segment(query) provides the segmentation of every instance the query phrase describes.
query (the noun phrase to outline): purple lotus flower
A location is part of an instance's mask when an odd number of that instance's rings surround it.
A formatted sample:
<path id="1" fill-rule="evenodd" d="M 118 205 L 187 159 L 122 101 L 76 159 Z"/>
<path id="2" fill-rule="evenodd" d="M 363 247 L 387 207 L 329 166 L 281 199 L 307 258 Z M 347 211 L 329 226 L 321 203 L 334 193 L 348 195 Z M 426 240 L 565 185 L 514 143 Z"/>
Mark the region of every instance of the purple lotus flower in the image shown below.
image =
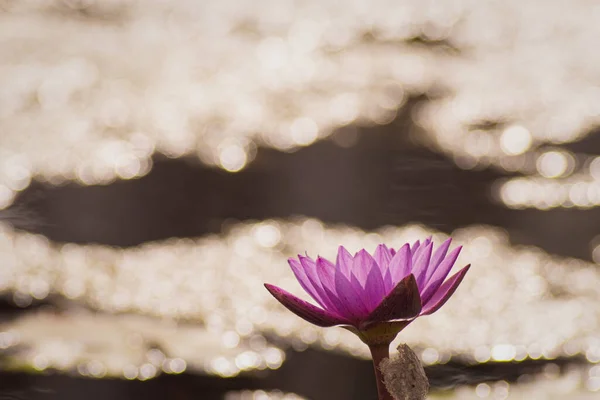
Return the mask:
<path id="1" fill-rule="evenodd" d="M 339 247 L 335 264 L 321 257 L 317 257 L 316 261 L 306 256 L 299 255 L 297 259 L 289 259 L 289 263 L 297 279 L 306 292 L 313 298 L 317 305 L 305 301 L 276 286 L 265 284 L 270 293 L 289 310 L 309 322 L 322 327 L 340 325 L 356 333 L 369 345 L 375 342 L 390 342 L 397 333 L 417 317 L 435 312 L 449 299 L 463 279 L 470 266 L 465 267 L 445 281 L 461 250 L 461 246 L 449 252 L 451 238 L 435 249 L 430 237 L 422 243 L 418 241 L 411 246 L 406 244 L 397 251 L 382 244 L 378 246 L 372 256 L 364 249 L 352 256 L 343 246 Z"/>

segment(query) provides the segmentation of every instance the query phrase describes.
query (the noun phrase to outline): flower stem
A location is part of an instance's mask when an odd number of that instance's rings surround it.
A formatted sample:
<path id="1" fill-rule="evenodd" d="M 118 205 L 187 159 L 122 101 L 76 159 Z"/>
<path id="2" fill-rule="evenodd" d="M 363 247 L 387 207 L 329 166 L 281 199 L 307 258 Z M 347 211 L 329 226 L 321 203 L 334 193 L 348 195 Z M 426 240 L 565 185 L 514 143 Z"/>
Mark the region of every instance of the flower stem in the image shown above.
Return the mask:
<path id="1" fill-rule="evenodd" d="M 389 344 L 390 343 L 371 345 L 369 347 L 372 357 L 374 368 L 377 385 L 378 392 L 378 396 L 379 400 L 395 400 L 388 391 L 385 385 L 384 381 L 384 377 L 382 372 L 380 368 L 380 364 L 385 358 L 389 358 Z"/>

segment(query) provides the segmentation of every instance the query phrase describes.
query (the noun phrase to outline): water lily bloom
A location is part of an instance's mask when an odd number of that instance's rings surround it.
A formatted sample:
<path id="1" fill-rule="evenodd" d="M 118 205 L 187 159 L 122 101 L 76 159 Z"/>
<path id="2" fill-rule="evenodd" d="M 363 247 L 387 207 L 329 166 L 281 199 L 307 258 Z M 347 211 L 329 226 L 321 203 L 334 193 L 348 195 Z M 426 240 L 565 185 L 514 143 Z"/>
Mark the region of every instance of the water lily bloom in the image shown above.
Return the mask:
<path id="1" fill-rule="evenodd" d="M 298 255 L 298 259 L 288 259 L 292 270 L 300 284 L 317 304 L 309 303 L 276 286 L 265 284 L 270 293 L 283 305 L 298 316 L 318 326 L 327 327 L 339 325 L 355 333 L 368 345 L 372 355 L 378 391 L 379 400 L 393 400 L 393 396 L 388 391 L 381 368 L 382 361 L 389 357 L 389 346 L 396 335 L 418 316 L 431 314 L 443 306 L 459 286 L 470 266 L 468 265 L 446 280 L 460 253 L 461 247 L 450 251 L 451 239 L 447 240 L 434 250 L 434 245 L 430 237 L 422 243 L 418 241 L 411 246 L 406 244 L 396 251 L 382 244 L 378 246 L 373 255 L 362 249 L 353 256 L 342 246 L 339 247 L 335 264 L 321 257 L 314 260 L 307 256 Z M 407 382 L 406 387 L 415 387 L 415 382 Z"/>
<path id="2" fill-rule="evenodd" d="M 309 322 L 322 327 L 340 325 L 356 333 L 368 344 L 380 341 L 389 343 L 397 333 L 417 317 L 435 312 L 450 298 L 463 279 L 470 266 L 467 266 L 445 281 L 459 254 L 462 247 L 450 251 L 451 239 L 447 240 L 434 250 L 434 245 L 430 237 L 422 243 L 418 241 L 411 246 L 406 244 L 396 251 L 383 244 L 379 245 L 372 256 L 364 249 L 352 256 L 343 246 L 339 247 L 335 264 L 319 256 L 315 261 L 306 255 L 289 259 L 290 266 L 300 284 L 317 304 L 309 303 L 276 286 L 265 284 L 270 293 L 289 310 Z"/>

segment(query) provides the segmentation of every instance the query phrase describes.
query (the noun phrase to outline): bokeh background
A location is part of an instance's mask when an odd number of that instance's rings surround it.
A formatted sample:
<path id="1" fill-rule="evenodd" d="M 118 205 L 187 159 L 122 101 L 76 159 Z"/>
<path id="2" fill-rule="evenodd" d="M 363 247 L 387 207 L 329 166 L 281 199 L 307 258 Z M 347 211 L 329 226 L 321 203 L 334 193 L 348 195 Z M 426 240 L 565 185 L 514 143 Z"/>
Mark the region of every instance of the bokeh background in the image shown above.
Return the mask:
<path id="1" fill-rule="evenodd" d="M 302 293 L 285 261 L 299 252 L 333 257 L 338 245 L 373 250 L 380 241 L 395 247 L 430 235 L 440 242 L 450 235 L 465 248 L 457 265 L 474 264 L 458 293 L 438 313 L 415 321 L 397 340 L 410 344 L 423 361 L 432 386 L 430 399 L 594 399 L 600 396 L 600 242 L 598 225 L 600 198 L 600 54 L 595 50 L 600 34 L 600 7 L 595 1 L 365 0 L 1 0 L 0 15 L 0 399 L 305 399 L 354 400 L 375 399 L 375 385 L 366 347 L 339 327 L 322 331 L 284 310 L 261 286 L 266 281 Z"/>

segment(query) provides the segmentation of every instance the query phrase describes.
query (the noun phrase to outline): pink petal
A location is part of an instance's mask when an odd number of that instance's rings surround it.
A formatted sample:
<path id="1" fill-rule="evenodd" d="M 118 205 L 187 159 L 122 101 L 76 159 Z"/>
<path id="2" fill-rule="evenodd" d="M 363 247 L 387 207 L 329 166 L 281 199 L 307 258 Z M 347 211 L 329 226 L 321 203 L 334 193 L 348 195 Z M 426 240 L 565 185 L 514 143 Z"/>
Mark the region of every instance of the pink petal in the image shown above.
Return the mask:
<path id="1" fill-rule="evenodd" d="M 309 257 L 301 256 L 303 255 L 298 255 L 298 258 L 305 274 L 310 282 L 313 286 L 322 299 L 322 284 L 321 286 L 317 273 L 316 262 Z"/>
<path id="2" fill-rule="evenodd" d="M 426 244 L 424 243 L 420 245 L 413 251 L 412 249 L 411 252 L 413 265 L 414 265 L 416 261 L 420 256 L 422 254 L 426 247 Z"/>
<path id="3" fill-rule="evenodd" d="M 416 260 L 421 256 L 422 252 L 426 250 L 427 246 L 431 243 L 432 243 L 431 236 L 424 241 L 424 242 L 419 245 L 415 246 L 415 248 L 411 249 L 413 266 L 414 265 Z"/>
<path id="4" fill-rule="evenodd" d="M 437 291 L 426 304 L 420 315 L 427 315 L 431 314 L 436 311 L 444 305 L 452 295 L 460 284 L 471 265 L 468 265 L 462 269 L 441 285 Z"/>
<path id="5" fill-rule="evenodd" d="M 418 289 L 414 275 L 410 274 L 399 282 L 396 286 L 381 302 L 371 313 L 361 325 L 361 328 L 367 328 L 371 325 L 376 323 L 404 319 L 410 319 L 418 316 L 421 310 L 421 302 Z"/>
<path id="6" fill-rule="evenodd" d="M 309 270 L 314 270 L 316 274 L 316 264 L 314 260 L 307 256 L 298 255 L 298 258 L 302 266 L 307 274 L 308 274 Z"/>
<path id="7" fill-rule="evenodd" d="M 359 285 L 360 293 L 344 275 L 340 270 L 336 270 L 335 277 L 335 283 L 338 299 L 345 304 L 348 315 L 347 314 L 348 319 L 361 319 L 368 314 L 368 310 L 364 303 L 362 293 L 362 289 Z"/>
<path id="8" fill-rule="evenodd" d="M 366 307 L 366 301 L 364 298 L 364 288 L 361 284 L 356 276 L 352 273 L 351 272 L 350 281 L 350 282 L 356 293 L 358 293 L 360 298 L 362 299 L 363 303 Z"/>
<path id="9" fill-rule="evenodd" d="M 389 270 L 391 271 L 392 284 L 396 284 L 405 277 L 409 274 L 412 268 L 412 263 L 409 245 L 407 244 L 400 248 L 390 262 Z"/>
<path id="10" fill-rule="evenodd" d="M 381 272 L 377 266 L 373 266 L 370 271 L 367 279 L 364 292 L 364 296 L 365 302 L 369 310 L 370 311 L 374 310 L 379 304 L 385 296 L 385 286 Z"/>
<path id="11" fill-rule="evenodd" d="M 366 281 L 369 273 L 373 267 L 377 267 L 376 261 L 373 258 L 368 252 L 363 249 L 356 254 L 354 258 L 352 272 L 356 277 L 363 288 L 365 287 Z"/>
<path id="12" fill-rule="evenodd" d="M 305 271 L 298 260 L 291 258 L 287 260 L 296 278 L 302 287 L 321 307 L 325 308 L 324 302 L 318 292 L 308 278 Z"/>
<path id="13" fill-rule="evenodd" d="M 413 254 L 420 248 L 421 244 L 419 240 L 417 240 L 412 244 L 410 248 L 411 254 Z"/>
<path id="14" fill-rule="evenodd" d="M 344 317 L 350 316 L 352 313 L 342 301 L 338 297 L 335 281 L 335 266 L 330 262 L 322 257 L 318 257 L 316 262 L 317 272 L 324 294 L 332 307 L 331 311 L 337 311 L 337 314 Z"/>
<path id="15" fill-rule="evenodd" d="M 328 289 L 335 293 L 336 293 L 335 288 L 334 278 L 335 270 L 335 266 L 329 261 L 321 257 L 317 257 L 316 266 L 317 274 L 319 278 L 320 282 L 323 287 Z"/>
<path id="16" fill-rule="evenodd" d="M 385 274 L 389 267 L 389 262 L 391 261 L 392 257 L 391 253 L 385 244 L 381 244 L 377 246 L 377 247 L 374 253 L 374 258 L 378 265 L 382 275 L 386 275 Z"/>
<path id="17" fill-rule="evenodd" d="M 393 288 L 393 282 L 391 272 L 389 268 L 385 271 L 385 273 L 383 278 L 384 282 L 385 294 L 386 296 Z"/>
<path id="18" fill-rule="evenodd" d="M 460 246 L 453 250 L 439 265 L 433 272 L 432 276 L 426 284 L 425 289 L 422 293 L 422 299 L 424 303 L 427 303 L 443 282 L 446 278 L 451 270 L 457 259 L 461 251 L 462 246 Z"/>
<path id="19" fill-rule="evenodd" d="M 353 263 L 353 257 L 343 246 L 339 246 L 338 251 L 336 262 L 336 267 L 341 270 L 346 278 L 349 278 L 352 269 Z"/>
<path id="20" fill-rule="evenodd" d="M 305 301 L 300 299 L 288 292 L 278 287 L 266 283 L 265 286 L 270 293 L 284 306 L 293 313 L 307 321 L 318 326 L 325 327 L 340 325 L 349 324 L 349 321 L 338 317 Z"/>
<path id="21" fill-rule="evenodd" d="M 315 289 L 316 292 L 321 299 L 323 303 L 323 308 L 328 311 L 335 314 L 340 314 L 340 311 L 331 300 L 329 294 L 325 291 L 319 275 L 317 266 L 315 262 L 310 258 L 299 255 L 299 259 L 302 266 L 303 267 L 308 279 Z"/>
<path id="22" fill-rule="evenodd" d="M 422 289 L 424 288 L 425 280 L 426 273 L 429 266 L 432 253 L 433 244 L 430 241 L 430 243 L 422 245 L 418 252 L 419 253 L 416 257 L 413 257 L 413 263 L 412 272 L 415 276 L 419 288 Z"/>
<path id="23" fill-rule="evenodd" d="M 452 240 L 453 239 L 449 238 L 437 248 L 431 259 L 430 265 L 427 271 L 425 282 L 429 282 L 430 278 L 443 260 L 445 258 Z"/>

